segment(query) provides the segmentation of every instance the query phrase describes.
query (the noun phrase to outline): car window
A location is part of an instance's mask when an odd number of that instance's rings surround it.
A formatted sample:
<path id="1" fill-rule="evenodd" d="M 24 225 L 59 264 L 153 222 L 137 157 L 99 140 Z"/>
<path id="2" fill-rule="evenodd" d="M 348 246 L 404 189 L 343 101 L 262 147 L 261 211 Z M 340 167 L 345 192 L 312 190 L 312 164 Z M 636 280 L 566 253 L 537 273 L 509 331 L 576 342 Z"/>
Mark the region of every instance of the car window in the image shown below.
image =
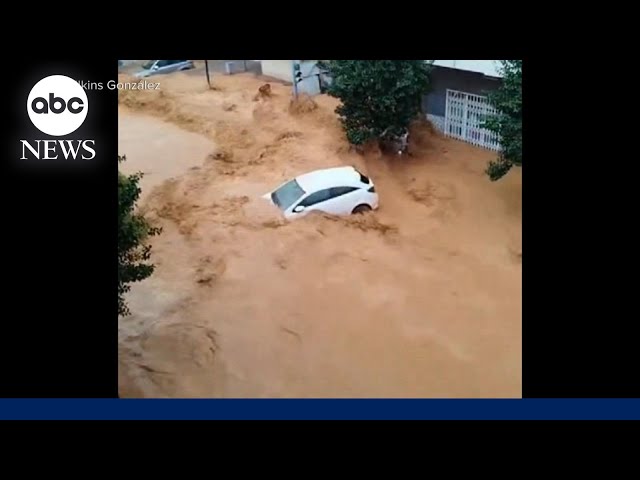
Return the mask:
<path id="1" fill-rule="evenodd" d="M 331 198 L 340 197 L 338 196 L 344 195 L 353 191 L 358 190 L 358 188 L 356 187 L 335 187 L 330 189 L 331 191 Z"/>
<path id="2" fill-rule="evenodd" d="M 302 201 L 299 205 L 306 207 L 331 199 L 331 189 L 325 189 L 316 192 L 310 195 Z"/>
<path id="3" fill-rule="evenodd" d="M 296 180 L 294 179 L 282 186 L 271 194 L 272 201 L 283 211 L 287 209 L 305 193 Z"/>
<path id="4" fill-rule="evenodd" d="M 168 66 L 170 61 L 168 60 L 159 60 L 157 64 L 158 67 L 163 67 Z"/>

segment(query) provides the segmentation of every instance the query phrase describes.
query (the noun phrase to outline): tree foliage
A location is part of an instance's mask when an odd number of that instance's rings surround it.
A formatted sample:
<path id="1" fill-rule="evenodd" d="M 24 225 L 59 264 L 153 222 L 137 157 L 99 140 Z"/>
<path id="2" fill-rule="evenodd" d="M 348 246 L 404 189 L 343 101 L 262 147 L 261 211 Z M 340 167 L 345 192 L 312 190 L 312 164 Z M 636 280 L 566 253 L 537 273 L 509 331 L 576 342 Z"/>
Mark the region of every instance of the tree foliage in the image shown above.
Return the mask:
<path id="1" fill-rule="evenodd" d="M 502 148 L 497 160 L 490 162 L 486 171 L 492 181 L 500 179 L 514 166 L 522 166 L 522 60 L 502 60 L 503 83 L 501 87 L 488 95 L 490 103 L 498 110 L 498 114 L 487 119 L 484 127 L 499 135 Z"/>
<path id="2" fill-rule="evenodd" d="M 148 237 L 159 234 L 161 229 L 151 227 L 144 217 L 134 211 L 141 191 L 139 185 L 142 174 L 125 175 L 119 172 L 118 178 L 118 316 L 125 316 L 129 314 L 129 310 L 124 298 L 124 294 L 129 291 L 131 283 L 143 280 L 151 275 L 154 270 L 154 265 L 148 263 L 151 253 L 151 246 L 144 243 Z M 118 162 L 126 161 L 126 156 L 118 156 Z"/>
<path id="3" fill-rule="evenodd" d="M 331 75 L 332 81 L 326 93 L 340 99 L 342 103 L 335 111 L 339 115 L 349 141 L 353 145 L 361 145 L 369 140 L 402 135 L 421 111 L 422 97 L 428 92 L 430 64 L 423 60 L 332 60 L 319 65 Z"/>

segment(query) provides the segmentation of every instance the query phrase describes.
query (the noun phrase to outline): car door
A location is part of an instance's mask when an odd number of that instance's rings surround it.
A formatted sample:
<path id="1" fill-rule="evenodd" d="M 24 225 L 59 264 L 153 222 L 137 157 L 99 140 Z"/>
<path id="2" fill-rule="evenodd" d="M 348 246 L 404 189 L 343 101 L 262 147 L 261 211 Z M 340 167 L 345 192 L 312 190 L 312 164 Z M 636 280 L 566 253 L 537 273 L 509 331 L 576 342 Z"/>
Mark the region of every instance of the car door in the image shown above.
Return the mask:
<path id="1" fill-rule="evenodd" d="M 167 60 L 157 60 L 151 70 L 153 74 L 161 74 L 165 73 L 165 71 L 167 64 Z"/>
<path id="2" fill-rule="evenodd" d="M 320 190 L 308 196 L 296 205 L 306 207 L 301 213 L 295 213 L 295 206 L 292 210 L 294 215 L 305 215 L 312 211 L 320 211 L 335 215 L 347 215 L 351 214 L 356 202 L 350 194 L 360 189 L 356 187 L 332 187 L 332 188 Z"/>
<path id="3" fill-rule="evenodd" d="M 190 64 L 189 60 L 178 60 L 176 65 L 176 69 L 179 71 L 185 70 L 189 69 L 190 65 Z"/>
<path id="4" fill-rule="evenodd" d="M 330 189 L 330 198 L 322 204 L 322 208 L 329 213 L 337 215 L 350 215 L 357 204 L 358 199 L 356 192 L 361 189 L 354 187 L 342 186 L 344 187 L 334 187 Z"/>
<path id="5" fill-rule="evenodd" d="M 170 73 L 173 65 L 171 60 L 159 60 L 157 64 L 158 69 L 155 71 L 159 74 L 165 74 Z"/>
<path id="6" fill-rule="evenodd" d="M 171 73 L 179 70 L 179 69 L 181 65 L 181 60 L 172 60 L 168 61 L 170 62 L 168 66 L 168 72 L 166 73 Z"/>
<path id="7" fill-rule="evenodd" d="M 319 210 L 326 211 L 320 206 L 330 199 L 331 189 L 324 189 L 315 192 L 305 197 L 297 204 L 291 207 L 291 216 L 297 217 L 306 215 L 311 212 Z M 304 207 L 304 210 L 300 212 L 296 212 L 296 208 L 300 206 Z"/>

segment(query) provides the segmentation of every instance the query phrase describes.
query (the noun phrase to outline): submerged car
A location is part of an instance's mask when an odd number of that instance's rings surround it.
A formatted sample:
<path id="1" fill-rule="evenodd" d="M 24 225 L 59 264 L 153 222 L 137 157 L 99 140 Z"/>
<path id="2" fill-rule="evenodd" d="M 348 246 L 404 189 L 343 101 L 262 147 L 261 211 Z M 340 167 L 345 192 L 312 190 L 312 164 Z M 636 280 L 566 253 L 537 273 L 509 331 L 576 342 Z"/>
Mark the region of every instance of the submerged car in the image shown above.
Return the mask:
<path id="1" fill-rule="evenodd" d="M 142 66 L 142 70 L 136 73 L 134 77 L 140 78 L 144 78 L 152 75 L 172 73 L 173 72 L 193 69 L 195 64 L 190 60 L 150 60 Z"/>
<path id="2" fill-rule="evenodd" d="M 347 215 L 364 212 L 378 208 L 379 200 L 374 185 L 370 179 L 351 166 L 317 170 L 297 177 L 281 185 L 273 191 L 262 196 L 279 208 L 287 219 L 292 219 L 304 216 L 314 211 L 335 215 Z"/>

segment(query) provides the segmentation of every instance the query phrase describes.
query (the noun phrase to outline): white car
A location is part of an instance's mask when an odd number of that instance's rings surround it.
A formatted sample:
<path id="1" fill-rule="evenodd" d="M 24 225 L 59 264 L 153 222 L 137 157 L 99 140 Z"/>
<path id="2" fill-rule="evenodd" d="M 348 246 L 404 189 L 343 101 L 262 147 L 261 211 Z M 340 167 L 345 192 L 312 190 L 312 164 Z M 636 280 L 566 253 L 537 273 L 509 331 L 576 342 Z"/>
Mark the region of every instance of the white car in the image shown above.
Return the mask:
<path id="1" fill-rule="evenodd" d="M 349 215 L 355 213 L 361 213 L 378 208 L 378 195 L 371 180 L 353 167 L 349 166 L 319 170 L 301 175 L 281 185 L 273 191 L 262 196 L 279 208 L 287 219 L 292 219 L 304 216 L 313 211 L 318 211 L 334 215 Z"/>

